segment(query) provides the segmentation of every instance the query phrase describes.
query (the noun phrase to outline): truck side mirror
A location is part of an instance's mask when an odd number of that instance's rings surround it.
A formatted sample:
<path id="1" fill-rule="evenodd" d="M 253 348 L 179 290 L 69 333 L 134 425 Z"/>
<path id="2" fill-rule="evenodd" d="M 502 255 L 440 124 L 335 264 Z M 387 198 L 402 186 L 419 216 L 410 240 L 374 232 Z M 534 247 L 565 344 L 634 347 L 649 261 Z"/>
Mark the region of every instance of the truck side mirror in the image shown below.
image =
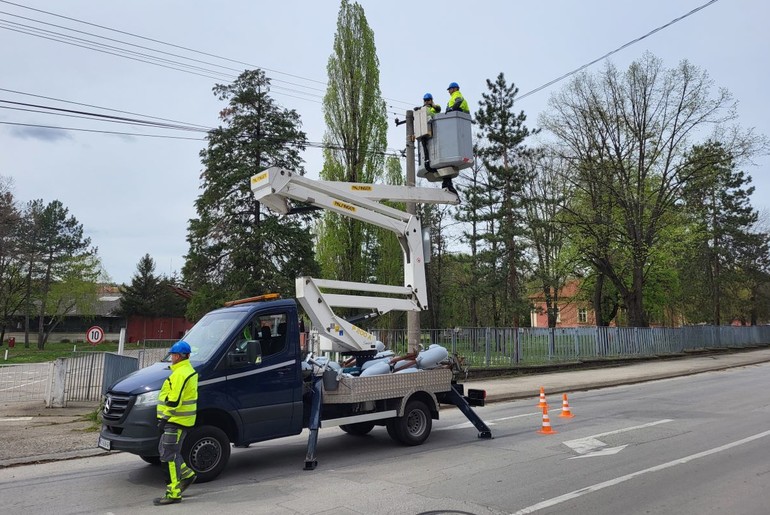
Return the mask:
<path id="1" fill-rule="evenodd" d="M 261 343 L 257 340 L 248 340 L 246 343 L 246 352 L 249 363 L 253 363 L 257 362 L 257 359 L 261 357 L 262 353 L 261 347 Z"/>

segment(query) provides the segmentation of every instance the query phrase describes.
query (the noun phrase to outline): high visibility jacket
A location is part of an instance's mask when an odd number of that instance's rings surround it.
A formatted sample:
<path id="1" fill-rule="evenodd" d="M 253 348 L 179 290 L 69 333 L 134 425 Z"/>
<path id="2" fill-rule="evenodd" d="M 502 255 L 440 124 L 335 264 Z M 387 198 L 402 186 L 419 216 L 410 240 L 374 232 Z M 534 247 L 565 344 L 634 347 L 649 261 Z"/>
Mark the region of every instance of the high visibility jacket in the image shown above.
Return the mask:
<path id="1" fill-rule="evenodd" d="M 198 376 L 188 358 L 171 365 L 172 374 L 163 383 L 159 396 L 159 402 L 156 413 L 158 419 L 164 419 L 171 423 L 186 427 L 193 427 L 196 421 Z"/>
<path id="2" fill-rule="evenodd" d="M 452 92 L 449 100 L 447 104 L 447 112 L 456 111 L 458 110 L 466 113 L 470 113 L 468 104 L 462 95 L 459 90 Z"/>
<path id="3" fill-rule="evenodd" d="M 430 117 L 432 117 L 436 114 L 441 112 L 441 106 L 437 104 L 430 104 L 426 106 L 427 108 L 427 112 Z"/>

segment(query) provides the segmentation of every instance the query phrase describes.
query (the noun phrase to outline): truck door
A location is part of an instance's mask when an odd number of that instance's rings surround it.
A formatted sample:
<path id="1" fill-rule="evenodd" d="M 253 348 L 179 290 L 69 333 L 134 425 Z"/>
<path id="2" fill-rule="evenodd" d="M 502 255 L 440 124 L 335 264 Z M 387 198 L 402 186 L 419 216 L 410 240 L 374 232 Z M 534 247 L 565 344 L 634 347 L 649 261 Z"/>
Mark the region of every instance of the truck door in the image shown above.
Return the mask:
<path id="1" fill-rule="evenodd" d="M 298 329 L 288 322 L 294 318 L 289 312 L 260 312 L 245 325 L 232 344 L 231 352 L 240 353 L 248 340 L 257 340 L 262 351 L 254 363 L 234 363 L 225 361 L 225 366 L 233 367 L 227 373 L 226 390 L 238 411 L 243 424 L 243 436 L 246 441 L 251 442 L 300 433 L 302 423 L 301 374 L 298 357 Z"/>

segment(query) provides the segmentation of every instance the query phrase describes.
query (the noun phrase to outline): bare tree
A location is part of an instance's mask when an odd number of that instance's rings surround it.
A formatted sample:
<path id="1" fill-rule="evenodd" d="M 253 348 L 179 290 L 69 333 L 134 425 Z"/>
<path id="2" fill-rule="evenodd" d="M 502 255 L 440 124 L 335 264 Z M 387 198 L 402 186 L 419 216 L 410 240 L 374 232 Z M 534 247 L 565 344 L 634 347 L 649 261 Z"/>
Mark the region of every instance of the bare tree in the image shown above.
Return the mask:
<path id="1" fill-rule="evenodd" d="M 572 181 L 579 195 L 583 196 L 582 209 L 571 212 L 576 225 L 587 240 L 593 240 L 597 245 L 585 249 L 587 257 L 599 272 L 611 280 L 623 299 L 630 326 L 645 326 L 649 324 L 643 297 L 646 275 L 653 263 L 663 230 L 672 222 L 670 216 L 681 196 L 681 190 L 698 167 L 688 166 L 687 152 L 698 139 L 705 140 L 708 136 L 721 142 L 736 159 L 748 158 L 765 143 L 750 132 L 727 126 L 736 118 L 735 104 L 728 92 L 720 88 L 712 95 L 713 84 L 707 73 L 683 60 L 676 68 L 665 69 L 660 58 L 647 54 L 622 73 L 610 63 L 595 77 L 582 73 L 550 101 L 551 110 L 542 117 L 541 124 L 556 136 L 562 147 L 562 154 L 573 163 Z M 601 244 L 600 237 L 608 236 L 609 248 Z"/>
<path id="2" fill-rule="evenodd" d="M 568 165 L 565 160 L 547 148 L 535 152 L 523 166 L 530 168 L 527 174 L 532 179 L 523 185 L 522 193 L 523 219 L 530 251 L 534 278 L 544 295 L 547 311 L 549 327 L 555 327 L 559 308 L 559 291 L 565 285 L 573 267 L 569 252 L 570 247 L 566 245 L 567 235 L 564 230 L 563 217 L 563 206 L 570 197 L 570 184 L 566 179 L 565 169 Z"/>

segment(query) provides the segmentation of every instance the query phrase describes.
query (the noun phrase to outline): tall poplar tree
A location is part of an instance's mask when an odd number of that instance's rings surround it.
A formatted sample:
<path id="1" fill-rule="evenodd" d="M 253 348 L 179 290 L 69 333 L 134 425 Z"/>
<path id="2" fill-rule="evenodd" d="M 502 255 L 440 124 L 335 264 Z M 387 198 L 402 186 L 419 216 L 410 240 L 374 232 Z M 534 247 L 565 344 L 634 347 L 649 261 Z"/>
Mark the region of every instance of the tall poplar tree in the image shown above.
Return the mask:
<path id="1" fill-rule="evenodd" d="M 325 180 L 372 183 L 382 178 L 387 125 L 386 106 L 380 91 L 379 66 L 372 29 L 368 25 L 363 9 L 358 3 L 342 0 L 339 13 L 332 54 L 327 64 L 328 86 L 323 105 L 326 125 L 324 159 L 324 166 L 320 176 Z M 347 217 L 325 211 L 318 229 L 318 257 L 324 277 L 361 282 L 374 274 L 371 261 L 363 258 L 376 252 L 377 238 L 371 227 Z"/>
<path id="2" fill-rule="evenodd" d="M 189 248 L 182 274 L 186 285 L 195 292 L 188 306 L 188 317 L 194 320 L 223 301 L 271 292 L 293 296 L 295 276 L 314 274 L 317 268 L 312 251 L 312 239 L 306 223 L 294 216 L 279 216 L 270 212 L 255 199 L 250 188 L 250 177 L 269 166 L 282 166 L 304 175 L 299 152 L 305 148 L 306 136 L 300 129 L 300 118 L 296 111 L 281 108 L 270 95 L 270 81 L 262 70 L 246 70 L 230 85 L 217 84 L 213 90 L 218 99 L 227 103 L 220 113 L 221 125 L 208 134 L 208 147 L 200 152 L 204 169 L 201 175 L 202 192 L 195 202 L 197 217 L 189 221 L 187 238 Z"/>

